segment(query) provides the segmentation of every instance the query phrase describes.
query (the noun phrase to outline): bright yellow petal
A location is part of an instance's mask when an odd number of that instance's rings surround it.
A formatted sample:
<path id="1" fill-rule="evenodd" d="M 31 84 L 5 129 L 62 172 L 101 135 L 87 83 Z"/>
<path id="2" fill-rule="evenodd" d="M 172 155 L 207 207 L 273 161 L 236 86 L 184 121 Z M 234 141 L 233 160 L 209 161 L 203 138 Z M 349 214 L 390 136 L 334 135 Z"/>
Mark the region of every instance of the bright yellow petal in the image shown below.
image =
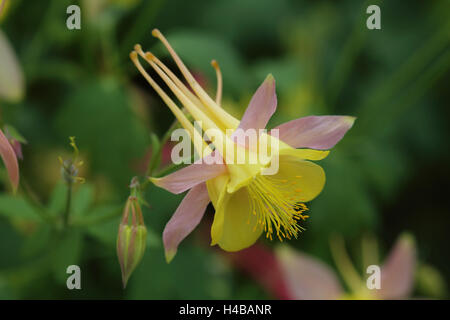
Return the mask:
<path id="1" fill-rule="evenodd" d="M 254 244 L 261 234 L 263 230 L 260 224 L 257 223 L 256 216 L 251 213 L 251 206 L 248 193 L 246 188 L 242 188 L 233 194 L 226 193 L 221 205 L 216 210 L 215 220 L 220 218 L 223 222 L 221 236 L 217 243 L 223 250 L 231 252 L 242 250 Z"/>
<path id="2" fill-rule="evenodd" d="M 295 157 L 291 155 L 280 156 L 280 161 L 279 170 L 277 174 L 272 177 L 285 181 L 295 192 L 299 194 L 299 200 L 303 202 L 307 202 L 315 198 L 322 190 L 326 181 L 324 170 L 319 165 L 305 160 L 301 157 Z"/>
<path id="3" fill-rule="evenodd" d="M 215 245 L 222 236 L 224 216 L 224 212 L 216 209 L 220 207 L 227 192 L 227 185 L 229 180 L 229 176 L 225 174 L 217 177 L 206 182 L 207 187 L 209 196 L 213 205 L 216 210 L 213 223 L 211 229 L 211 245 Z"/>
<path id="4" fill-rule="evenodd" d="M 315 160 L 313 161 L 321 160 L 328 156 L 329 152 L 329 151 L 316 150 L 312 149 L 300 149 L 288 148 L 284 148 L 280 150 L 279 154 L 280 156 L 289 155 L 300 158 L 300 159 L 309 160 Z"/>

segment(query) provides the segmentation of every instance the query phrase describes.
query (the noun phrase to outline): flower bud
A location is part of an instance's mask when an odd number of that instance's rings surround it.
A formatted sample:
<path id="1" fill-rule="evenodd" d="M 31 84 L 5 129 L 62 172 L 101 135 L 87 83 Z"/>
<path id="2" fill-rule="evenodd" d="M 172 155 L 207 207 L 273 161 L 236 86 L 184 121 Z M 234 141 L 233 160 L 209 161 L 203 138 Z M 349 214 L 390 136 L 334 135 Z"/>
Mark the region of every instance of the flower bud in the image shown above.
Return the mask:
<path id="1" fill-rule="evenodd" d="M 147 230 L 144 223 L 141 209 L 137 197 L 133 196 L 130 196 L 127 201 L 119 229 L 117 241 L 117 251 L 119 263 L 121 268 L 123 285 L 125 289 L 130 276 L 141 260 L 144 254 L 146 245 Z M 129 215 L 131 208 L 131 218 Z M 129 221 L 129 220 L 131 220 L 131 225 Z"/>
<path id="2" fill-rule="evenodd" d="M 27 144 L 27 141 L 13 126 L 9 125 L 4 125 L 3 130 L 4 128 L 4 133 L 6 137 L 10 143 L 18 159 L 23 160 L 22 145 L 23 144 Z"/>
<path id="3" fill-rule="evenodd" d="M 70 185 L 76 182 L 84 183 L 85 179 L 78 176 L 79 171 L 79 167 L 83 165 L 83 161 L 78 161 L 79 152 L 78 148 L 75 142 L 75 137 L 69 137 L 70 141 L 70 145 L 74 150 L 73 154 L 72 159 L 63 160 L 60 156 L 59 159 L 61 166 L 61 174 L 65 182 Z"/>

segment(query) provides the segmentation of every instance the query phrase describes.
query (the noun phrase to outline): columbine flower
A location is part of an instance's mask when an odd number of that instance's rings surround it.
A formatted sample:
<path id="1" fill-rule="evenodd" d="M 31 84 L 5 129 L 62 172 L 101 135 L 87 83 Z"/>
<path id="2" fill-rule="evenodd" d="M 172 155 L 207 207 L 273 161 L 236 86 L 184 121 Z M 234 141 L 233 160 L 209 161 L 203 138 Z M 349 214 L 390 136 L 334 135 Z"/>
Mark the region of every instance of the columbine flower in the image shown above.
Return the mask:
<path id="1" fill-rule="evenodd" d="M 13 148 L 7 138 L 3 133 L 0 128 L 0 156 L 4 163 L 8 173 L 9 179 L 11 183 L 14 194 L 17 190 L 19 182 L 19 170 L 17 158 L 16 154 Z"/>
<path id="2" fill-rule="evenodd" d="M 197 82 L 159 30 L 155 29 L 152 34 L 163 42 L 189 85 L 190 89 L 168 68 L 150 52 L 143 52 L 140 46 L 136 45 L 130 57 L 140 72 L 161 97 L 190 136 L 196 151 L 205 157 L 193 164 L 162 178 L 150 178 L 155 184 L 173 193 L 180 193 L 190 190 L 166 226 L 163 235 L 167 262 L 173 258 L 179 244 L 199 223 L 210 200 L 216 211 L 211 231 L 212 245 L 218 244 L 225 251 L 237 251 L 252 245 L 263 232 L 271 239 L 275 236 L 281 240 L 295 238 L 302 229 L 298 222 L 307 218 L 303 213 L 307 208 L 304 203 L 313 199 L 322 191 L 325 181 L 323 168 L 307 160 L 320 160 L 326 157 L 330 151 L 322 151 L 334 146 L 352 126 L 355 118 L 346 116 L 311 116 L 291 121 L 277 127 L 279 134 L 277 138 L 264 133 L 259 135 L 258 144 L 266 143 L 273 149 L 270 154 L 280 161 L 278 173 L 265 176 L 264 171 L 271 166 L 273 157 L 261 155 L 259 145 L 255 148 L 241 144 L 242 132 L 248 129 L 263 130 L 275 110 L 277 103 L 274 78 L 269 75 L 253 96 L 241 121 L 228 114 L 220 105 L 222 91 L 220 70 L 216 62 L 211 62 L 218 75 L 218 87 L 216 100 L 212 99 Z M 215 134 L 210 139 L 215 148 L 214 152 L 207 140 L 203 138 L 176 103 L 167 95 L 146 71 L 139 61 L 139 56 L 149 63 L 167 85 L 194 120 L 201 122 L 203 130 L 214 130 Z M 235 159 L 234 154 L 245 155 L 244 159 Z M 258 163 L 250 163 L 247 159 L 258 159 Z M 228 130 L 233 130 L 232 134 L 226 134 Z M 222 158 L 224 162 L 213 160 Z M 237 152 L 231 153 L 230 149 Z"/>

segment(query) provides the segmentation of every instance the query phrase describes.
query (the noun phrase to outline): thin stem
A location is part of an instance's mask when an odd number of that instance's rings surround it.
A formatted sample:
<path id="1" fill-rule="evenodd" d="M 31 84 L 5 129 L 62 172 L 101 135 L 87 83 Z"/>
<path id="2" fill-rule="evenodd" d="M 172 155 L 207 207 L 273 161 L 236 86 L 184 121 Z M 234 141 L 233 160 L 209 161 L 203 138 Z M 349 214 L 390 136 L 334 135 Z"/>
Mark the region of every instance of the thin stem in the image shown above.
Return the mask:
<path id="1" fill-rule="evenodd" d="M 161 177 L 166 175 L 174 171 L 178 168 L 182 167 L 186 164 L 183 163 L 181 164 L 172 164 L 166 167 L 159 171 L 155 174 L 155 177 Z M 195 158 L 195 154 L 193 155 L 192 155 L 190 163 L 192 163 Z"/>
<path id="2" fill-rule="evenodd" d="M 373 115 L 380 112 L 379 106 L 384 104 L 387 101 L 391 100 L 392 95 L 399 91 L 402 87 L 406 86 L 408 81 L 415 78 L 419 73 L 441 50 L 447 46 L 448 42 L 448 28 L 449 24 L 447 21 L 435 34 L 432 38 L 413 54 L 387 79 L 381 83 L 379 87 L 375 89 L 373 93 L 368 96 L 366 101 L 362 104 L 359 118 L 361 119 L 366 118 L 368 122 L 373 119 Z M 364 127 L 362 124 L 358 127 Z"/>
<path id="3" fill-rule="evenodd" d="M 146 2 L 144 8 L 141 8 L 139 15 L 134 21 L 131 28 L 127 33 L 125 37 L 120 46 L 123 49 L 120 56 L 126 56 L 127 54 L 136 42 L 140 42 L 137 40 L 143 38 L 148 31 L 148 26 L 152 24 L 155 18 L 164 4 L 165 0 L 155 0 Z"/>
<path id="4" fill-rule="evenodd" d="M 101 44 L 103 51 L 104 59 L 108 69 L 112 75 L 113 74 L 122 75 L 121 63 L 120 62 L 120 57 L 118 53 L 117 44 L 114 35 L 114 28 L 110 27 L 100 29 Z"/>
<path id="5" fill-rule="evenodd" d="M 423 72 L 413 85 L 411 85 L 401 97 L 397 100 L 385 105 L 385 111 L 382 118 L 383 126 L 386 126 L 394 121 L 399 116 L 405 114 L 406 110 L 424 96 L 427 90 L 442 76 L 450 69 L 450 50 L 448 50 L 438 58 L 436 62 Z M 365 127 L 375 130 L 377 127 L 377 122 L 373 121 L 369 121 L 370 116 L 365 116 L 366 122 Z M 395 103 L 395 107 L 391 106 Z M 365 118 L 362 116 L 361 120 Z"/>
<path id="6" fill-rule="evenodd" d="M 404 114 L 407 108 L 412 105 L 425 95 L 426 91 L 431 88 L 434 83 L 450 69 L 450 50 L 448 50 L 438 58 L 436 62 L 425 71 L 402 97 L 397 103 L 397 107 L 391 111 L 391 115 L 387 115 L 386 121 L 392 121 L 398 116 Z"/>
<path id="7" fill-rule="evenodd" d="M 330 246 L 331 252 L 337 268 L 345 281 L 349 288 L 355 292 L 358 292 L 363 285 L 361 278 L 358 274 L 345 248 L 344 239 L 340 236 L 335 235 L 330 238 Z"/>
<path id="8" fill-rule="evenodd" d="M 164 135 L 160 141 L 159 146 L 159 147 L 156 154 L 155 155 L 151 157 L 146 173 L 146 178 L 151 177 L 154 171 L 159 165 L 161 161 L 161 157 L 164 146 L 168 141 L 171 136 L 172 132 L 178 127 L 179 122 L 175 119 L 168 130 Z M 150 181 L 147 178 L 141 185 L 141 190 L 145 190 L 147 188 Z"/>
<path id="9" fill-rule="evenodd" d="M 54 17 L 59 15 L 59 11 L 61 7 L 61 2 L 51 0 L 46 10 L 46 13 L 43 17 L 41 21 L 38 25 L 39 27 L 35 33 L 33 37 L 29 42 L 24 58 L 26 64 L 24 69 L 28 69 L 29 66 L 33 66 L 36 60 L 40 57 L 44 50 L 50 48 L 53 42 L 52 37 L 47 37 L 46 41 L 42 41 L 49 29 Z"/>
<path id="10" fill-rule="evenodd" d="M 70 182 L 66 185 L 68 185 L 67 191 L 66 204 L 65 210 L 63 214 L 63 229 L 66 229 L 68 225 L 71 208 L 72 196 L 72 188 L 73 184 L 74 183 Z"/>
<path id="11" fill-rule="evenodd" d="M 362 250 L 363 269 L 362 272 L 366 274 L 366 270 L 369 265 L 378 265 L 379 263 L 378 252 L 378 244 L 376 239 L 373 234 L 367 234 L 362 237 L 362 244 L 361 242 Z"/>
<path id="12" fill-rule="evenodd" d="M 212 60 L 211 63 L 216 72 L 217 83 L 216 98 L 216 103 L 219 107 L 221 105 L 222 95 L 222 91 L 223 83 L 222 74 L 219 66 L 217 61 L 216 60 Z"/>
<path id="13" fill-rule="evenodd" d="M 164 135 L 161 140 L 159 145 L 159 149 L 158 149 L 154 159 L 151 159 L 154 161 L 150 163 L 147 171 L 147 176 L 151 176 L 151 175 L 158 165 L 159 165 L 164 146 L 168 141 L 171 136 L 172 133 L 178 125 L 178 121 L 174 120 L 169 129 Z"/>
<path id="14" fill-rule="evenodd" d="M 358 19 L 354 26 L 350 36 L 348 38 L 332 72 L 329 79 L 329 104 L 331 108 L 335 108 L 334 104 L 339 97 L 339 95 L 352 69 L 355 58 L 361 51 L 365 44 L 367 33 L 367 28 L 363 25 L 367 15 L 362 14 Z M 366 1 L 362 8 L 366 8 L 369 1 Z M 375 5 L 380 1 L 375 1 Z"/>

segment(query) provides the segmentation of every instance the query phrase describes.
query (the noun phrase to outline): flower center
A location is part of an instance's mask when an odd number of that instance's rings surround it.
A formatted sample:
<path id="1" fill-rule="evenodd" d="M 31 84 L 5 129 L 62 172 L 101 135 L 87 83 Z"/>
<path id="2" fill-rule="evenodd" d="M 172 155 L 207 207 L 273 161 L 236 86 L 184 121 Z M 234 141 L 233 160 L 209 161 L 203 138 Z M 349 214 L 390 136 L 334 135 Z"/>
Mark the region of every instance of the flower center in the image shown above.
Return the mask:
<path id="1" fill-rule="evenodd" d="M 276 234 L 281 242 L 284 238 L 291 239 L 292 237 L 297 238 L 299 232 L 305 229 L 298 224 L 299 220 L 304 221 L 310 216 L 302 214 L 309 209 L 300 200 L 301 189 L 295 188 L 295 181 L 291 181 L 286 179 L 281 179 L 271 176 L 258 175 L 247 187 L 251 205 L 251 211 L 248 215 L 252 214 L 256 216 L 257 223 L 254 228 L 255 232 L 258 227 L 263 227 L 266 233 L 266 237 L 272 239 L 272 235 L 276 230 Z M 296 176 L 295 179 L 301 179 L 301 176 Z M 250 215 L 247 222 L 250 223 Z"/>

